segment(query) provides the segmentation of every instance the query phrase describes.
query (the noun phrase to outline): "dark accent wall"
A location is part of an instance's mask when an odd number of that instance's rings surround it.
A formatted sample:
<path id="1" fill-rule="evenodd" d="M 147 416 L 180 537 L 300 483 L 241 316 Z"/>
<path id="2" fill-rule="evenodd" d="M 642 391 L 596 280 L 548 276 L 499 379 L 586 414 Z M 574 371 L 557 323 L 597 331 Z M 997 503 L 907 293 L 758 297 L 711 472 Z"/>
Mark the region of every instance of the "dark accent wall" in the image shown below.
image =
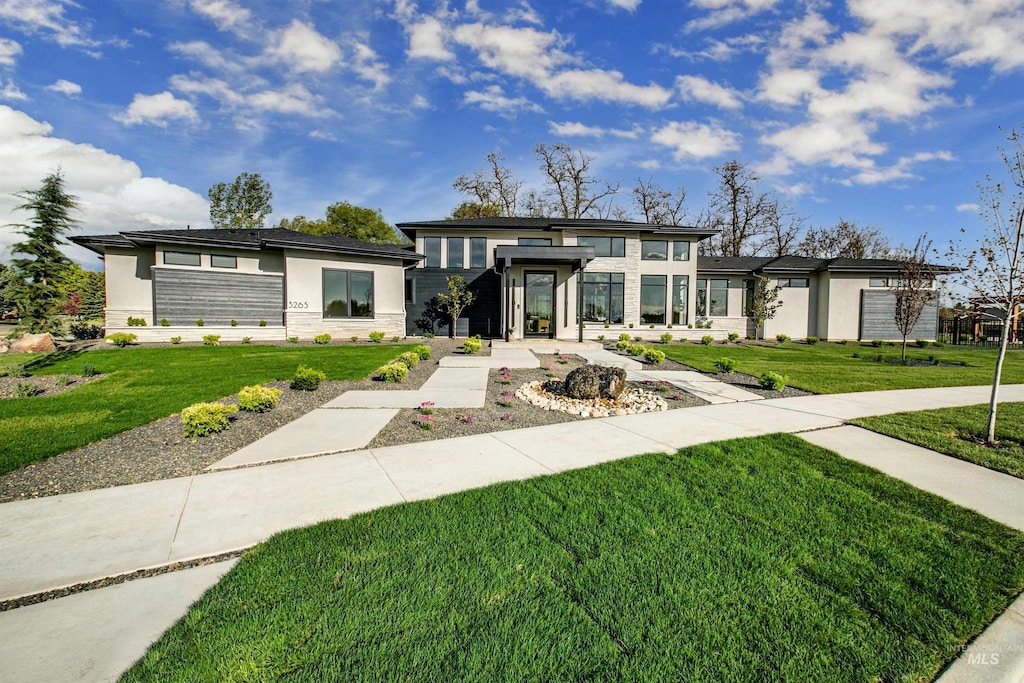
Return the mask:
<path id="1" fill-rule="evenodd" d="M 893 292 L 886 290 L 874 290 L 862 289 L 861 294 L 860 339 L 865 340 L 877 339 L 890 340 L 902 339 L 902 335 L 896 326 L 894 317 L 896 297 Z M 925 307 L 920 318 L 907 339 L 918 339 L 935 340 L 937 335 L 938 313 L 938 298 L 933 298 Z"/>
<path id="2" fill-rule="evenodd" d="M 261 319 L 272 325 L 281 325 L 283 321 L 284 293 L 284 278 L 280 276 L 233 272 L 217 272 L 206 270 L 153 268 L 154 316 L 156 323 L 165 318 L 173 325 L 194 325 L 196 320 L 201 318 L 208 324 L 228 324 L 233 318 L 241 326 L 256 326 Z"/>
<path id="3" fill-rule="evenodd" d="M 439 293 L 448 291 L 447 277 L 453 275 L 463 275 L 470 290 L 476 293 L 476 301 L 465 310 L 456 327 L 456 335 L 461 336 L 479 335 L 486 338 L 500 336 L 501 289 L 500 276 L 489 269 L 456 269 L 414 268 L 406 271 L 406 329 L 408 335 L 421 335 L 425 331 L 416 324 L 423 316 L 429 301 Z M 447 335 L 450 323 L 443 321 L 432 330 L 434 334 Z M 410 293 L 414 298 L 409 300 Z"/>

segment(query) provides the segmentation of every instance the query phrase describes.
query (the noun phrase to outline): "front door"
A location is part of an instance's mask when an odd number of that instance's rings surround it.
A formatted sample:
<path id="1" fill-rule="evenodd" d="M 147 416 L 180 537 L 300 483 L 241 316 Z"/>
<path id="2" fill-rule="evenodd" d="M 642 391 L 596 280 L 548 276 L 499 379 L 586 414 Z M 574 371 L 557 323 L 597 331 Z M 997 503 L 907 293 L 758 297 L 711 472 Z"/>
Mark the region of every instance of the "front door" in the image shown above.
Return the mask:
<path id="1" fill-rule="evenodd" d="M 524 272 L 525 296 L 524 315 L 525 336 L 554 338 L 555 288 L 556 277 L 554 272 Z"/>

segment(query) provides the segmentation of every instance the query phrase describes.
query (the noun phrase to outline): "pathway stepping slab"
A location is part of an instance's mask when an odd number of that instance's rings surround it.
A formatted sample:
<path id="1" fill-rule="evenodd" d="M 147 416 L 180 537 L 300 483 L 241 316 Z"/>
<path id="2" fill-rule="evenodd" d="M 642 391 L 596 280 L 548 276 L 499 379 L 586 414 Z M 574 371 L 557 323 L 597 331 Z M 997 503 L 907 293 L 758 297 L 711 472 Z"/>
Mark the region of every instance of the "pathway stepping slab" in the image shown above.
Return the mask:
<path id="1" fill-rule="evenodd" d="M 536 368 L 540 366 L 538 359 L 527 349 L 492 349 L 491 356 L 461 355 L 449 355 L 440 360 L 440 367 L 467 368 L 491 368 L 495 369 L 503 367 L 514 368 Z"/>
<path id="2" fill-rule="evenodd" d="M 3 663 L 3 679 L 25 683 L 68 681 L 83 683 L 115 681 L 125 669 L 145 654 L 151 644 L 188 611 L 188 607 L 237 563 L 235 560 L 136 580 L 0 613 L 0 659 Z"/>
<path id="3" fill-rule="evenodd" d="M 433 402 L 437 408 L 459 408 L 482 407 L 486 399 L 486 390 L 435 389 L 431 390 L 418 390 L 371 391 L 350 391 L 325 404 L 322 408 L 415 408 L 425 401 Z"/>
<path id="4" fill-rule="evenodd" d="M 388 422 L 398 413 L 398 409 L 365 409 L 333 410 L 321 408 L 314 410 L 208 467 L 207 470 L 212 471 L 242 466 L 359 449 L 367 445 Z"/>
<path id="5" fill-rule="evenodd" d="M 497 432 L 493 434 L 495 438 L 521 452 L 552 471 L 562 471 L 586 467 L 646 452 L 674 452 L 675 448 L 652 438 L 618 428 L 611 422 L 600 420 L 589 420 L 580 422 L 557 424 L 525 429 Z"/>
<path id="6" fill-rule="evenodd" d="M 467 367 L 463 368 L 453 367 L 439 367 L 426 381 L 421 387 L 419 391 L 430 390 L 486 390 L 489 368 L 483 367 Z"/>
<path id="7" fill-rule="evenodd" d="M 615 367 L 622 368 L 628 371 L 638 371 L 642 370 L 643 365 L 642 363 L 609 351 L 603 349 L 581 350 L 575 354 L 585 359 L 588 363 L 611 367 Z"/>
<path id="8" fill-rule="evenodd" d="M 708 402 L 714 404 L 761 400 L 761 396 L 732 385 L 696 372 L 688 371 L 634 371 L 628 373 L 628 379 L 636 381 L 655 381 L 668 382 L 674 386 Z"/>

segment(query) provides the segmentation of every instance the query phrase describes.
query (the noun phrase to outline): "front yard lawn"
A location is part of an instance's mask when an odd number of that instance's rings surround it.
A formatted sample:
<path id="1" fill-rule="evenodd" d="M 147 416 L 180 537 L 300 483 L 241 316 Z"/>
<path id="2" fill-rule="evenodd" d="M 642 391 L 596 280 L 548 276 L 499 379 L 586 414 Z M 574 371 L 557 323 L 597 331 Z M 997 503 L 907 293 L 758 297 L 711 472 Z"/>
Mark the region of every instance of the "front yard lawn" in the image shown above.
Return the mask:
<path id="1" fill-rule="evenodd" d="M 737 371 L 758 377 L 769 370 L 788 376 L 792 386 L 816 393 L 841 393 L 879 390 L 991 384 L 997 351 L 989 349 L 969 349 L 950 347 L 919 349 L 908 349 L 908 357 L 926 362 L 930 356 L 944 364 L 966 363 L 966 367 L 943 365 L 904 365 L 873 360 L 879 355 L 888 360 L 899 360 L 899 348 L 888 347 L 876 348 L 855 342 L 844 345 L 822 342 L 815 345 L 792 343 L 777 345 L 751 344 L 714 344 L 707 346 L 690 343 L 652 346 L 663 351 L 671 359 L 707 372 L 715 372 L 714 360 L 724 356 L 740 361 Z M 1012 350 L 1007 353 L 1002 378 L 1005 384 L 1024 383 L 1024 351 Z M 853 358 L 855 352 L 862 357 Z"/>
<path id="2" fill-rule="evenodd" d="M 984 442 L 987 431 L 988 405 L 981 405 L 910 412 L 851 420 L 852 423 L 883 434 L 1024 479 L 1024 403 L 1001 403 L 998 410 L 996 436 L 1000 443 L 995 447 L 986 446 Z"/>
<path id="3" fill-rule="evenodd" d="M 166 348 L 135 348 L 37 356 L 28 367 L 33 374 L 79 374 L 86 362 L 108 377 L 56 396 L 0 400 L 0 474 L 179 412 L 192 403 L 215 400 L 234 393 L 246 385 L 290 378 L 301 363 L 322 370 L 333 380 L 362 379 L 412 345 L 302 347 L 246 346 Z"/>
<path id="4" fill-rule="evenodd" d="M 123 677 L 129 681 L 266 680 L 789 680 L 808 681 L 929 680 L 957 654 L 957 648 L 984 628 L 1024 586 L 1024 535 L 787 434 L 689 447 L 675 455 L 651 454 L 586 469 L 388 508 L 279 535 L 254 549 Z"/>

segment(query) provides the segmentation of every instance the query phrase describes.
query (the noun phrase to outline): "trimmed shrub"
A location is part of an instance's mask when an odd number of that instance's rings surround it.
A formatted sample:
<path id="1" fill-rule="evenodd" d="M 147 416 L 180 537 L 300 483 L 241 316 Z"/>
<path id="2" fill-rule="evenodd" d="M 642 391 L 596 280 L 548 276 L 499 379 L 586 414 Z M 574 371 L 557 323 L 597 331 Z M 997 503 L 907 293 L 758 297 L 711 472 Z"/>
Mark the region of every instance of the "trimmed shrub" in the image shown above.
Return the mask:
<path id="1" fill-rule="evenodd" d="M 258 324 L 261 327 L 266 327 L 267 325 L 267 321 L 261 319 Z"/>
<path id="2" fill-rule="evenodd" d="M 632 356 L 641 356 L 647 351 L 647 347 L 646 347 L 641 344 L 634 344 L 636 343 L 628 345 L 627 352 Z"/>
<path id="3" fill-rule="evenodd" d="M 639 335 L 637 335 L 633 337 L 633 341 L 638 343 L 642 341 L 642 337 Z"/>
<path id="4" fill-rule="evenodd" d="M 728 335 L 728 341 L 731 342 L 737 342 L 740 336 L 739 333 L 735 332 L 730 332 Z"/>
<path id="5" fill-rule="evenodd" d="M 430 360 L 432 356 L 432 351 L 430 346 L 420 344 L 422 345 L 417 345 L 412 349 L 418 356 L 420 360 Z"/>
<path id="6" fill-rule="evenodd" d="M 220 346 L 220 335 L 212 335 L 203 335 L 203 345 L 210 346 Z"/>
<path id="7" fill-rule="evenodd" d="M 250 344 L 252 340 L 252 338 L 247 336 L 242 338 L 241 341 L 242 344 Z"/>
<path id="8" fill-rule="evenodd" d="M 235 327 L 239 324 L 238 323 L 237 320 L 233 319 L 231 319 L 230 322 L 230 326 Z"/>
<path id="9" fill-rule="evenodd" d="M 616 344 L 617 350 L 622 351 L 626 351 L 633 343 L 629 340 L 620 340 Z"/>
<path id="10" fill-rule="evenodd" d="M 74 380 L 70 374 L 65 373 L 65 374 L 58 375 L 55 379 L 56 386 L 61 387 L 66 387 L 73 383 Z"/>
<path id="11" fill-rule="evenodd" d="M 919 348 L 927 348 L 930 344 L 929 340 L 920 339 L 916 339 L 914 343 Z"/>
<path id="12" fill-rule="evenodd" d="M 390 382 L 397 383 L 401 382 L 408 376 L 409 368 L 405 363 L 396 361 L 383 366 L 377 369 L 377 374 L 380 379 L 385 382 Z"/>
<path id="13" fill-rule="evenodd" d="M 277 404 L 280 397 L 283 393 L 280 389 L 259 385 L 245 386 L 238 392 L 238 405 L 241 410 L 252 412 L 264 412 L 273 409 Z"/>
<path id="14" fill-rule="evenodd" d="M 634 323 L 629 323 L 628 326 L 631 329 L 635 328 L 634 327 Z"/>
<path id="15" fill-rule="evenodd" d="M 776 339 L 779 344 L 787 343 L 791 339 L 788 335 L 780 333 L 776 335 Z"/>
<path id="16" fill-rule="evenodd" d="M 417 366 L 420 360 L 420 356 L 416 351 L 403 352 L 396 361 L 402 363 L 411 369 Z"/>
<path id="17" fill-rule="evenodd" d="M 359 337 L 357 336 L 359 335 L 352 335 L 349 339 L 353 342 L 358 342 Z"/>
<path id="18" fill-rule="evenodd" d="M 136 326 L 143 327 L 147 325 L 146 319 L 139 317 L 130 317 L 130 315 L 127 319 L 127 326 Z"/>
<path id="19" fill-rule="evenodd" d="M 394 344 L 395 343 L 399 342 L 401 338 L 399 335 L 396 335 L 391 338 L 391 340 Z"/>
<path id="20" fill-rule="evenodd" d="M 884 345 L 884 341 L 879 339 L 878 339 L 870 341 L 870 345 L 875 348 L 880 348 Z"/>
<path id="21" fill-rule="evenodd" d="M 597 339 L 602 342 L 605 341 L 606 337 L 606 335 L 602 334 L 600 335 L 598 335 Z"/>
<path id="22" fill-rule="evenodd" d="M 315 344 L 324 345 L 329 344 L 331 340 L 331 335 L 326 333 L 314 336 L 313 340 Z"/>
<path id="23" fill-rule="evenodd" d="M 14 386 L 13 393 L 15 398 L 31 398 L 42 392 L 33 382 L 19 382 Z"/>
<path id="24" fill-rule="evenodd" d="M 83 377 L 92 377 L 100 373 L 94 365 L 85 362 L 82 366 L 79 374 Z"/>
<path id="25" fill-rule="evenodd" d="M 660 336 L 660 340 L 662 344 L 668 344 L 672 341 L 673 337 L 672 333 L 664 333 Z"/>
<path id="26" fill-rule="evenodd" d="M 624 332 L 619 334 L 618 340 L 621 341 L 630 341 L 633 337 L 629 334 Z"/>
<path id="27" fill-rule="evenodd" d="M 727 374 L 734 372 L 739 363 L 735 360 L 727 357 L 721 357 L 716 359 L 714 363 L 715 368 L 720 372 Z"/>
<path id="28" fill-rule="evenodd" d="M 465 340 L 463 344 L 463 351 L 467 354 L 474 354 L 480 351 L 482 347 L 482 343 L 480 339 L 475 337 L 470 337 Z"/>
<path id="29" fill-rule="evenodd" d="M 7 370 L 7 375 L 14 378 L 24 378 L 30 376 L 27 368 L 23 363 L 10 366 Z"/>
<path id="30" fill-rule="evenodd" d="M 814 336 L 809 336 L 805 338 L 805 342 L 809 345 L 813 345 L 817 344 L 820 340 L 818 337 Z"/>
<path id="31" fill-rule="evenodd" d="M 299 340 L 299 337 L 295 336 L 290 336 L 292 337 L 288 337 L 288 342 L 293 344 L 297 344 Z"/>
<path id="32" fill-rule="evenodd" d="M 322 371 L 299 365 L 291 381 L 290 387 L 295 390 L 314 391 L 318 389 L 322 381 L 326 381 L 326 374 Z"/>
<path id="33" fill-rule="evenodd" d="M 120 348 L 123 348 L 133 343 L 137 340 L 137 335 L 130 333 L 123 333 L 119 332 L 107 336 L 107 341 Z"/>
<path id="34" fill-rule="evenodd" d="M 768 390 L 772 390 L 780 392 L 784 390 L 788 382 L 788 377 L 776 372 L 768 371 L 759 377 L 759 383 L 762 388 Z"/>
<path id="35" fill-rule="evenodd" d="M 371 342 L 377 343 L 381 343 L 385 337 L 385 333 L 381 331 L 371 331 L 368 336 Z"/>
<path id="36" fill-rule="evenodd" d="M 709 346 L 714 342 L 714 337 L 710 335 L 704 335 L 701 339 L 701 344 Z"/>
<path id="37" fill-rule="evenodd" d="M 196 403 L 182 410 L 181 417 L 185 437 L 197 438 L 202 437 L 228 429 L 230 416 L 238 412 L 238 406 L 215 403 Z"/>
<path id="38" fill-rule="evenodd" d="M 654 325 L 653 323 L 649 325 L 650 330 L 651 329 L 655 329 L 655 324 Z"/>
<path id="39" fill-rule="evenodd" d="M 171 325 L 168 319 L 164 318 L 162 318 L 159 322 L 160 326 L 166 327 Z"/>
<path id="40" fill-rule="evenodd" d="M 195 322 L 196 325 L 200 327 L 204 326 L 205 325 L 205 321 L 202 319 L 197 319 Z"/>
<path id="41" fill-rule="evenodd" d="M 839 339 L 841 340 L 836 340 L 835 343 L 839 345 L 847 345 L 848 341 L 849 340 L 843 339 Z"/>
<path id="42" fill-rule="evenodd" d="M 180 344 L 182 340 L 181 336 L 170 337 L 170 343 L 175 345 Z"/>
<path id="43" fill-rule="evenodd" d="M 643 359 L 645 363 L 653 365 L 660 365 L 665 359 L 665 353 L 657 349 L 646 349 L 643 353 Z"/>
<path id="44" fill-rule="evenodd" d="M 72 322 L 69 329 L 75 340 L 91 340 L 103 338 L 103 329 L 101 326 L 86 322 Z"/>

